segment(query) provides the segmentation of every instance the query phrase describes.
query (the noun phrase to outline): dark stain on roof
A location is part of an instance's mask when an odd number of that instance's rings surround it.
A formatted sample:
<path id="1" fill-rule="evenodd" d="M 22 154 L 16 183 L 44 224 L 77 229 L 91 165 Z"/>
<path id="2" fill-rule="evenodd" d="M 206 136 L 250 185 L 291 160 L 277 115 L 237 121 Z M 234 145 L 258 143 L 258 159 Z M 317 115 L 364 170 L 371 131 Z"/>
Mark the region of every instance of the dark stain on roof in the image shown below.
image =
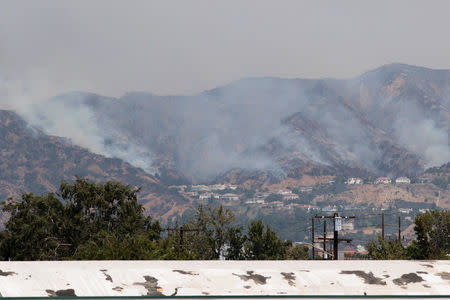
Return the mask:
<path id="1" fill-rule="evenodd" d="M 7 271 L 5 272 L 1 270 L 0 271 L 0 276 L 6 276 L 17 275 L 17 273 L 11 271 Z"/>
<path id="2" fill-rule="evenodd" d="M 440 273 L 435 274 L 439 276 L 443 279 L 446 280 L 450 280 L 450 273 L 448 272 L 442 272 Z"/>
<path id="3" fill-rule="evenodd" d="M 241 275 L 233 273 L 232 274 L 239 277 L 242 280 L 246 281 L 250 280 L 250 279 L 254 281 L 255 284 L 266 284 L 266 280 L 272 278 L 270 277 L 266 277 L 262 275 L 258 274 L 255 274 L 254 271 L 247 271 L 247 275 Z"/>
<path id="4" fill-rule="evenodd" d="M 100 270 L 105 276 L 105 280 L 112 282 L 113 282 L 112 278 L 109 274 L 105 273 L 108 271 L 106 269 L 102 269 Z"/>
<path id="5" fill-rule="evenodd" d="M 377 277 L 376 278 L 372 272 L 367 273 L 363 271 L 359 270 L 351 270 L 349 271 L 341 271 L 340 274 L 353 274 L 363 279 L 364 279 L 364 283 L 371 284 L 382 285 L 386 285 L 386 282 L 382 280 L 382 278 Z"/>
<path id="6" fill-rule="evenodd" d="M 415 273 L 420 274 L 428 274 L 428 272 L 422 271 L 418 271 Z"/>
<path id="7" fill-rule="evenodd" d="M 285 280 L 295 280 L 296 278 L 295 274 L 292 272 L 288 273 L 284 272 L 281 272 L 281 274 Z"/>
<path id="8" fill-rule="evenodd" d="M 173 272 L 175 272 L 185 275 L 198 275 L 200 274 L 191 271 L 177 270 L 173 270 Z"/>
<path id="9" fill-rule="evenodd" d="M 423 266 L 431 268 L 434 268 L 434 266 L 430 264 L 420 264 Z"/>
<path id="10" fill-rule="evenodd" d="M 295 285 L 294 280 L 295 282 L 296 277 L 293 272 L 288 273 L 284 272 L 281 272 L 281 274 L 285 280 L 287 280 L 289 285 L 293 286 Z"/>
<path id="11" fill-rule="evenodd" d="M 119 286 L 115 286 L 117 287 L 112 288 L 112 290 L 120 292 L 124 289 L 123 288 Z"/>
<path id="12" fill-rule="evenodd" d="M 410 283 L 415 283 L 424 281 L 424 279 L 415 273 L 406 273 L 408 274 L 404 274 L 399 278 L 394 279 L 393 282 L 397 285 L 401 286 L 406 285 Z"/>
<path id="13" fill-rule="evenodd" d="M 55 297 L 72 296 L 76 296 L 74 289 L 72 289 L 58 290 L 56 291 L 48 289 L 46 291 L 49 297 Z"/>
<path id="14" fill-rule="evenodd" d="M 430 288 L 432 287 L 426 284 L 424 284 L 422 285 L 426 288 Z"/>
<path id="15" fill-rule="evenodd" d="M 138 282 L 133 284 L 135 285 L 139 285 L 144 286 L 144 287 L 147 291 L 147 296 L 164 296 L 160 291 L 161 289 L 162 288 L 157 285 L 159 280 L 151 276 L 144 276 L 145 282 Z"/>
<path id="16" fill-rule="evenodd" d="M 178 286 L 176 289 L 175 287 L 174 293 L 173 293 L 169 296 L 176 296 L 178 292 L 179 288 Z"/>

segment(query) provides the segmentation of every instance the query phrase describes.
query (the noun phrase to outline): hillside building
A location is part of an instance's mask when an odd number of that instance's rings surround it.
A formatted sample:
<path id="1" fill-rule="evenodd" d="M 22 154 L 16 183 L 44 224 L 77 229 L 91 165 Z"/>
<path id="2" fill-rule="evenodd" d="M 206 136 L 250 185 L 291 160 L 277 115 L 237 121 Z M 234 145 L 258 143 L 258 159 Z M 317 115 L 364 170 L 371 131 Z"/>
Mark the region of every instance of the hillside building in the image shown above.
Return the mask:
<path id="1" fill-rule="evenodd" d="M 199 199 L 202 200 L 217 199 L 217 200 L 220 199 L 220 195 L 219 194 L 207 192 L 208 193 L 204 193 L 199 196 Z"/>
<path id="2" fill-rule="evenodd" d="M 282 194 L 282 200 L 285 201 L 290 200 L 294 200 L 299 199 L 299 196 L 297 194 L 291 193 L 287 193 L 289 194 Z"/>
<path id="3" fill-rule="evenodd" d="M 287 189 L 281 189 L 276 192 L 276 193 L 280 195 L 283 195 L 292 194 L 292 191 Z"/>
<path id="4" fill-rule="evenodd" d="M 392 182 L 391 178 L 387 177 L 378 177 L 375 181 L 374 183 L 377 184 L 390 184 Z"/>
<path id="5" fill-rule="evenodd" d="M 352 178 L 348 178 L 348 181 L 347 179 L 346 184 L 351 185 L 358 185 L 363 184 L 363 179 L 356 177 L 350 177 Z"/>
<path id="6" fill-rule="evenodd" d="M 299 187 L 299 191 L 303 193 L 308 192 L 312 192 L 313 188 L 312 186 L 306 186 L 302 187 Z"/>
<path id="7" fill-rule="evenodd" d="M 411 182 L 411 180 L 407 177 L 398 177 L 397 179 L 396 177 L 395 183 L 398 184 L 410 184 Z"/>
<path id="8" fill-rule="evenodd" d="M 227 193 L 225 194 L 224 194 L 220 196 L 220 200 L 229 201 L 239 201 L 239 196 L 236 194 L 231 193 Z"/>

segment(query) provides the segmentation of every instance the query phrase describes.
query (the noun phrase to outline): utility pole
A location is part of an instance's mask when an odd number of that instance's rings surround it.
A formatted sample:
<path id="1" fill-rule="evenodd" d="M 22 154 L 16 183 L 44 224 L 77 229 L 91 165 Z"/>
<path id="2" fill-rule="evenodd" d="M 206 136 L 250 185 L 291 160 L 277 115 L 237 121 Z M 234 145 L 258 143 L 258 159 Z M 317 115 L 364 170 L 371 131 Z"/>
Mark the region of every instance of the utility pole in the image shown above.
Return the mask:
<path id="1" fill-rule="evenodd" d="M 334 233 L 333 244 L 334 256 L 334 260 L 338 260 L 338 230 L 341 228 L 337 228 L 336 225 L 336 220 L 339 216 L 338 213 L 334 213 L 333 218 Z M 341 221 L 341 219 L 338 220 Z M 339 226 L 341 225 L 340 223 Z"/>
<path id="2" fill-rule="evenodd" d="M 314 218 L 311 218 L 312 224 L 312 258 L 314 261 L 315 257 L 315 238 L 314 234 L 315 234 L 314 222 Z"/>
<path id="3" fill-rule="evenodd" d="M 326 239 L 327 241 L 326 234 L 327 229 L 326 226 L 326 219 L 324 219 L 323 227 L 324 231 L 323 236 L 324 241 L 323 246 L 323 258 L 325 259 L 329 258 L 327 257 L 326 246 Z"/>
<path id="4" fill-rule="evenodd" d="M 401 243 L 401 216 L 399 216 L 398 219 L 398 242 Z"/>
<path id="5" fill-rule="evenodd" d="M 382 218 L 382 239 L 384 242 L 385 236 L 385 228 L 384 217 L 384 213 L 381 214 Z"/>
<path id="6" fill-rule="evenodd" d="M 316 215 L 315 218 L 323 219 L 324 221 L 324 234 L 323 238 L 318 238 L 324 240 L 324 256 L 326 252 L 326 243 L 327 239 L 329 240 L 333 239 L 333 252 L 334 260 L 338 260 L 338 246 L 339 242 L 345 241 L 349 244 L 352 240 L 353 239 L 339 238 L 338 236 L 338 232 L 342 229 L 341 226 L 342 219 L 353 219 L 356 217 L 354 216 L 342 216 L 340 217 L 338 213 L 335 213 L 331 216 L 320 216 Z M 334 234 L 333 238 L 327 238 L 326 235 L 326 219 L 328 218 L 332 218 L 334 223 Z"/>
<path id="7" fill-rule="evenodd" d="M 179 228 L 168 228 L 162 229 L 169 232 L 173 231 L 176 232 L 178 231 L 179 235 L 179 246 L 182 247 L 187 245 L 184 245 L 184 232 L 198 232 L 201 230 L 199 229 L 187 229 L 182 226 Z"/>

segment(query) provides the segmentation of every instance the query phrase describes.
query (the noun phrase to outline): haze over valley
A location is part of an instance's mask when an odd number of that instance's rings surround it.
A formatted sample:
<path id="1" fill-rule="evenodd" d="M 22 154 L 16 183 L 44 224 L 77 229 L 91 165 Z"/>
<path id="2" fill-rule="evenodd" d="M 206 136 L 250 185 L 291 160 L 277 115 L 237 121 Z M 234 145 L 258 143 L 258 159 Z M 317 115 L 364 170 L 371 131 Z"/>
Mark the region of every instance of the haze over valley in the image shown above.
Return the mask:
<path id="1" fill-rule="evenodd" d="M 2 197 L 16 196 L 25 191 L 42 192 L 55 191 L 61 179 L 72 179 L 75 175 L 88 176 L 96 180 L 120 179 L 143 189 L 142 201 L 158 215 L 176 215 L 195 203 L 193 199 L 173 192 L 166 187 L 173 185 L 227 183 L 257 191 L 268 187 L 311 186 L 322 183 L 337 176 L 371 178 L 386 176 L 394 178 L 403 176 L 418 177 L 426 168 L 442 166 L 450 161 L 449 131 L 450 70 L 435 70 L 403 64 L 391 64 L 370 71 L 349 80 L 322 79 L 247 78 L 191 96 L 162 96 L 141 92 L 130 92 L 118 99 L 85 92 L 74 92 L 58 95 L 47 100 L 30 103 L 16 101 L 6 81 L 2 84 L 3 103 L 7 102 L 12 111 L 1 110 L 2 151 Z M 359 196 L 350 196 L 350 202 Z"/>

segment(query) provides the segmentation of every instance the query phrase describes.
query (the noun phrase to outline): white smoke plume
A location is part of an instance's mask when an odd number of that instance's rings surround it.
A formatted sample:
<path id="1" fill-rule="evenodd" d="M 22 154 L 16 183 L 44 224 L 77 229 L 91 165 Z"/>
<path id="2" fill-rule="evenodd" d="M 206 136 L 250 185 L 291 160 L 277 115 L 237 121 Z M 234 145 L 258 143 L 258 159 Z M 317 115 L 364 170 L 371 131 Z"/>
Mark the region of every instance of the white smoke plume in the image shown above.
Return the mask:
<path id="1" fill-rule="evenodd" d="M 116 157 L 144 170 L 153 173 L 151 154 L 147 149 L 140 148 L 135 145 L 126 142 L 120 143 L 116 136 L 111 131 L 106 128 L 101 128 L 98 123 L 98 119 L 93 110 L 82 102 L 78 101 L 69 101 L 61 102 L 56 99 L 36 99 L 40 89 L 44 89 L 50 84 L 44 81 L 34 82 L 31 85 L 22 81 L 0 80 L 0 109 L 12 110 L 21 116 L 28 124 L 32 128 L 36 128 L 47 134 L 66 138 L 74 144 L 85 148 L 94 153 L 103 155 L 107 157 Z M 72 95 L 76 96 L 77 92 Z"/>

